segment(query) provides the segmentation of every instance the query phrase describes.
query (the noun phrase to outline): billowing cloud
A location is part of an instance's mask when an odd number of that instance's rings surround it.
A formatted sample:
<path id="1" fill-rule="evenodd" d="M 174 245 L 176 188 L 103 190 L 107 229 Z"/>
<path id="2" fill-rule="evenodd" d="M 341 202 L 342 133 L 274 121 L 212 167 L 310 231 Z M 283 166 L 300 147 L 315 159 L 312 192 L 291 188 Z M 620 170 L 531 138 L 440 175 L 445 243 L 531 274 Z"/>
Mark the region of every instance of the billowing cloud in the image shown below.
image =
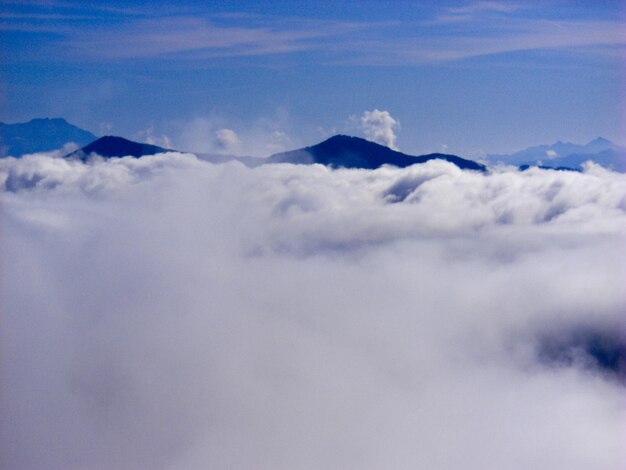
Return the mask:
<path id="1" fill-rule="evenodd" d="M 236 132 L 230 129 L 226 128 L 222 128 L 215 131 L 214 136 L 215 136 L 214 143 L 216 147 L 222 150 L 227 151 L 232 151 L 237 149 L 240 144 L 239 138 Z"/>
<path id="2" fill-rule="evenodd" d="M 101 469 L 296 468 L 300 469 L 391 468 L 622 469 L 625 407 L 619 360 L 624 360 L 623 316 L 626 267 L 620 257 L 626 232 L 626 176 L 589 165 L 583 173 L 538 170 L 471 173 L 439 160 L 403 169 L 333 170 L 320 166 L 267 165 L 252 170 L 235 162 L 215 166 L 189 155 L 172 153 L 137 159 L 127 158 L 81 163 L 40 155 L 0 160 L 3 274 L 0 278 L 1 307 L 0 460 L 1 468 Z M 606 364 L 601 351 L 618 353 L 616 365 Z"/>
<path id="3" fill-rule="evenodd" d="M 366 138 L 386 146 L 397 151 L 396 142 L 396 136 L 395 132 L 399 127 L 399 122 L 390 115 L 389 111 L 382 111 L 375 109 L 371 111 L 365 111 L 360 118 L 360 127 Z"/>

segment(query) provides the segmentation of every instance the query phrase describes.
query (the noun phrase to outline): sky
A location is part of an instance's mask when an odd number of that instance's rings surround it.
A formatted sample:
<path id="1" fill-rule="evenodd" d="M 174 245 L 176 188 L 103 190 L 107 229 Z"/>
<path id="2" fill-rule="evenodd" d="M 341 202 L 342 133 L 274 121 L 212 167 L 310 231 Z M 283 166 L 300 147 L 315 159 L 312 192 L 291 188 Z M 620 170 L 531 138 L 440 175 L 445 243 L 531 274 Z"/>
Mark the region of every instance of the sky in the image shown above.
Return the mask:
<path id="1" fill-rule="evenodd" d="M 61 117 L 98 135 L 113 134 L 183 150 L 141 157 L 62 159 L 74 146 L 0 160 L 0 468 L 27 470 L 194 470 L 212 468 L 275 470 L 413 469 L 622 470 L 626 467 L 626 264 L 622 255 L 626 234 L 626 175 L 587 161 L 580 172 L 497 165 L 484 172 L 464 170 L 442 159 L 402 168 L 348 169 L 318 165 L 214 163 L 186 151 L 265 155 L 318 142 L 336 133 L 358 135 L 411 154 L 443 151 L 473 158 L 559 140 L 584 143 L 601 135 L 624 144 L 624 56 L 626 42 L 622 1 L 530 1 L 380 2 L 67 2 L 60 0 L 0 0 L 0 121 L 21 122 L 37 117 Z"/>
<path id="2" fill-rule="evenodd" d="M 312 144 L 338 132 L 372 138 L 411 154 L 441 151 L 477 158 L 487 153 L 504 153 L 559 140 L 583 143 L 600 136 L 625 144 L 624 59 L 626 36 L 623 1 L 401 1 L 388 5 L 378 1 L 284 2 L 150 1 L 103 2 L 42 0 L 4 1 L 0 1 L 0 100 L 0 121 L 21 122 L 37 117 L 61 117 L 98 135 L 112 134 L 186 150 L 261 155 Z M 383 123 L 383 130 L 372 130 L 373 117 Z"/>

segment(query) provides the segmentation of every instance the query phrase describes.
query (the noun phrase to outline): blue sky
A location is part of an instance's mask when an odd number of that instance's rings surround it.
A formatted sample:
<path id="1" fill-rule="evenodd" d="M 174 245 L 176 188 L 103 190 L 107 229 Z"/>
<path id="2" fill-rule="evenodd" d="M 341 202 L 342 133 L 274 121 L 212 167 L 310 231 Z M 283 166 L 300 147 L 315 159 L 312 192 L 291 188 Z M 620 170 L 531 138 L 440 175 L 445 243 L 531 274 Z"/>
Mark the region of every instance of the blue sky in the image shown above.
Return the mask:
<path id="1" fill-rule="evenodd" d="M 442 150 L 473 157 L 492 152 L 509 152 L 534 144 L 563 140 L 583 143 L 600 135 L 624 143 L 624 62 L 626 43 L 623 1 L 507 1 L 393 2 L 282 2 L 103 2 L 27 1 L 0 1 L 1 71 L 0 121 L 18 122 L 37 117 L 62 117 L 97 134 L 108 133 L 169 144 L 180 149 L 212 151 L 216 149 L 216 134 L 228 128 L 234 137 L 225 149 L 235 153 L 263 154 L 314 143 L 337 132 L 363 135 L 362 113 L 376 109 L 389 112 L 398 148 L 411 154 Z"/>

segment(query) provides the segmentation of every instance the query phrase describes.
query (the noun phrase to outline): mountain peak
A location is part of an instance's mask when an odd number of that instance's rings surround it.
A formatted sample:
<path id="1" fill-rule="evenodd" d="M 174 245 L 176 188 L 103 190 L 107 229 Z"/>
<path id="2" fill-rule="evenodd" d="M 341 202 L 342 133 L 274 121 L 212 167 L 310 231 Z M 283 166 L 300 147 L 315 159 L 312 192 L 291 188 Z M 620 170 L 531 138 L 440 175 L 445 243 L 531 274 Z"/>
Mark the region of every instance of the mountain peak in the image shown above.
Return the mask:
<path id="1" fill-rule="evenodd" d="M 47 118 L 35 118 L 31 119 L 28 123 L 45 123 L 64 124 L 70 124 L 63 118 L 58 117 L 54 118 L 50 118 L 46 117 Z"/>
<path id="2" fill-rule="evenodd" d="M 82 160 L 86 159 L 91 154 L 96 154 L 106 158 L 130 156 L 137 158 L 142 156 L 168 152 L 168 150 L 158 146 L 131 141 L 121 137 L 108 135 L 100 138 L 92 142 L 88 145 L 65 156 L 71 158 L 78 158 Z"/>
<path id="3" fill-rule="evenodd" d="M 607 145 L 615 145 L 611 141 L 603 137 L 600 136 L 588 142 L 586 145 L 600 144 Z"/>
<path id="4" fill-rule="evenodd" d="M 375 169 L 385 165 L 390 165 L 398 167 L 405 167 L 435 159 L 442 159 L 450 162 L 463 169 L 468 169 L 480 171 L 485 171 L 485 167 L 475 162 L 452 155 L 434 154 L 419 156 L 408 155 L 385 146 L 362 138 L 338 134 L 318 144 L 300 149 L 272 155 L 267 159 L 269 163 L 320 164 L 333 167 Z"/>
<path id="5" fill-rule="evenodd" d="M 346 143 L 365 142 L 376 145 L 381 145 L 379 144 L 360 137 L 346 135 L 344 134 L 336 134 L 321 142 L 316 145 L 320 145 L 326 143 Z"/>

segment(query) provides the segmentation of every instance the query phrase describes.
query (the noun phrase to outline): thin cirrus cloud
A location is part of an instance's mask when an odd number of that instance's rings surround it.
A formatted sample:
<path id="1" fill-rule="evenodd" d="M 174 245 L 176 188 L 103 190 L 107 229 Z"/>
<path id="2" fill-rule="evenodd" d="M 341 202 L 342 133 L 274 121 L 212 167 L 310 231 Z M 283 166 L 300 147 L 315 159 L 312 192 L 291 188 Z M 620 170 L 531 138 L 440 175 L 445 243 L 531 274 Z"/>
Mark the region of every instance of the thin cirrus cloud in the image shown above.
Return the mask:
<path id="1" fill-rule="evenodd" d="M 477 1 L 479 2 L 472 3 L 462 6 L 444 8 L 446 13 L 454 15 L 474 15 L 480 13 L 490 12 L 501 13 L 512 13 L 528 6 L 515 3 L 494 1 Z"/>
<path id="2" fill-rule="evenodd" d="M 493 25 L 482 25 L 480 20 L 470 19 L 459 24 L 451 24 L 434 26 L 428 23 L 413 26 L 413 31 L 400 40 L 375 39 L 367 38 L 353 44 L 348 43 L 341 46 L 346 50 L 351 48 L 355 55 L 348 62 L 375 65 L 415 65 L 445 62 L 524 51 L 566 50 L 579 54 L 594 54 L 626 45 L 626 29 L 620 21 L 582 20 L 560 20 L 508 18 L 504 24 L 494 29 Z M 426 31 L 439 28 L 441 34 L 431 34 Z"/>
<path id="3" fill-rule="evenodd" d="M 217 57 L 288 55 L 297 54 L 317 54 L 317 59 L 331 63 L 358 63 L 376 65 L 406 65 L 450 61 L 527 50 L 548 50 L 605 46 L 620 46 L 626 44 L 626 29 L 621 21 L 595 18 L 566 17 L 553 7 L 545 11 L 532 4 L 485 1 L 424 11 L 422 19 L 416 21 L 403 18 L 383 21 L 366 20 L 354 21 L 273 15 L 218 14 L 189 10 L 165 14 L 158 11 L 107 11 L 99 22 L 72 22 L 76 15 L 100 11 L 90 7 L 84 10 L 62 9 L 62 13 L 34 11 L 32 22 L 27 21 L 29 13 L 7 11 L 2 29 L 7 31 L 54 32 L 60 37 L 46 43 L 46 51 L 74 60 L 176 59 L 208 59 Z"/>
<path id="4" fill-rule="evenodd" d="M 267 55 L 292 52 L 319 47 L 318 41 L 328 37 L 335 37 L 363 26 L 352 23 L 335 23 L 329 22 L 311 23 L 299 28 L 285 29 L 266 23 L 251 25 L 221 25 L 215 20 L 192 17 L 177 17 L 158 19 L 144 19 L 106 28 L 98 28 L 94 31 L 73 31 L 63 43 L 74 54 L 115 59 L 170 57 L 175 54 L 184 54 L 200 52 L 210 56 Z"/>

